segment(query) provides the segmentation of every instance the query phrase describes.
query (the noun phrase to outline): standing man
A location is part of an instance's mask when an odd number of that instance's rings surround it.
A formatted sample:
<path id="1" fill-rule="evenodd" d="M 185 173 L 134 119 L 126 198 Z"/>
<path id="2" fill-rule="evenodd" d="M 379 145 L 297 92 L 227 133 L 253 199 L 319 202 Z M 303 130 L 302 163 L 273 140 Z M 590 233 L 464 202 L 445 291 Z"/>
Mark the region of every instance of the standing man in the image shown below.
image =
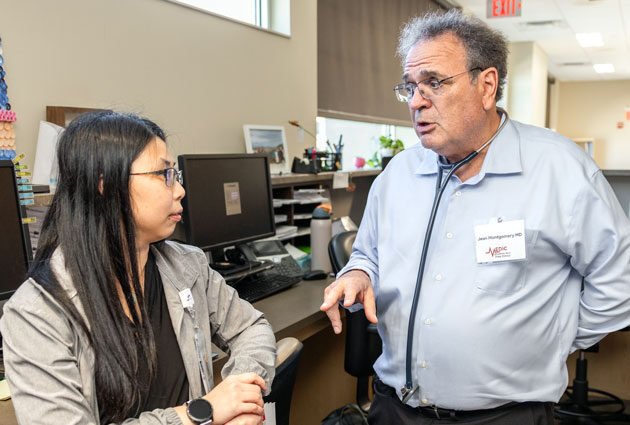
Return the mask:
<path id="1" fill-rule="evenodd" d="M 496 106 L 506 79 L 507 40 L 480 21 L 453 10 L 445 14 L 432 14 L 409 21 L 400 38 L 399 53 L 403 60 L 403 83 L 395 87 L 396 95 L 409 106 L 413 125 L 422 143 L 397 154 L 373 184 L 350 261 L 326 290 L 322 310 L 327 313 L 337 334 L 341 331 L 338 300 L 346 307 L 362 302 L 368 320 L 377 323 L 384 351 L 375 364 L 374 400 L 369 415 L 370 424 L 425 424 L 440 419 L 442 423 L 475 424 L 553 424 L 552 404 L 561 397 L 569 380 L 565 362 L 570 352 L 593 345 L 608 333 L 630 325 L 630 224 L 598 166 L 573 142 L 549 130 L 512 121 Z M 444 188 L 431 231 L 429 223 L 442 167 Z M 448 178 L 451 167 L 460 167 Z M 411 313 L 416 298 L 416 312 Z"/>

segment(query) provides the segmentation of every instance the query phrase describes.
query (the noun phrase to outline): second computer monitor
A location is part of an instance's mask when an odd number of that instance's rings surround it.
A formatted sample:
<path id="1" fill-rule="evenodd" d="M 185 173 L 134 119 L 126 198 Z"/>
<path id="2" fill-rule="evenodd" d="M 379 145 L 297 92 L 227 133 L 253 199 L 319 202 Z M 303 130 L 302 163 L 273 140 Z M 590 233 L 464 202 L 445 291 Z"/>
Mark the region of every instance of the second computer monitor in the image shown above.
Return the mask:
<path id="1" fill-rule="evenodd" d="M 21 220 L 20 207 L 14 167 L 12 161 L 6 160 L 0 160 L 0 233 L 1 237 L 0 248 L 0 300 L 9 298 L 18 287 L 26 278 L 28 266 L 31 257 L 30 250 L 30 244 L 26 227 Z"/>
<path id="2" fill-rule="evenodd" d="M 186 195 L 182 202 L 184 207 L 183 220 L 187 243 L 197 246 L 205 250 L 240 244 L 257 239 L 275 235 L 271 182 L 268 158 L 265 154 L 191 154 L 178 156 L 179 166 L 183 173 Z"/>

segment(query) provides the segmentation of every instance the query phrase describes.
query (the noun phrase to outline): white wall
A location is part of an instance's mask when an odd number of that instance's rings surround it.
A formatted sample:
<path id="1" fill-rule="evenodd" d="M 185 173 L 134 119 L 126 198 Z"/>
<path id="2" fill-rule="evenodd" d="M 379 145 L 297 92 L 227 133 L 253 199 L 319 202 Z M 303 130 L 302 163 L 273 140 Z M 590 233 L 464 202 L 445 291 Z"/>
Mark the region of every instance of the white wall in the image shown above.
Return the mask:
<path id="1" fill-rule="evenodd" d="M 624 116 L 625 108 L 630 107 L 630 80 L 614 81 L 580 82 L 561 82 L 559 90 L 558 125 L 558 132 L 570 138 L 595 138 L 594 151 L 595 160 L 602 169 L 630 169 L 630 121 L 626 121 Z M 623 122 L 624 126 L 621 130 L 617 128 L 617 122 Z"/>
<path id="2" fill-rule="evenodd" d="M 549 106 L 549 128 L 557 132 L 558 126 L 559 102 L 560 100 L 560 83 L 557 79 L 551 86 L 550 84 L 549 97 L 550 95 Z"/>
<path id="3" fill-rule="evenodd" d="M 508 58 L 507 103 L 507 109 L 512 118 L 522 122 L 539 126 L 545 126 L 547 86 L 547 55 L 535 42 L 510 43 L 510 54 Z"/>
<path id="4" fill-rule="evenodd" d="M 314 133 L 317 107 L 317 13 L 316 0 L 291 1 L 291 38 L 279 36 L 161 0 L 0 0 L 0 34 L 2 38 L 9 98 L 18 116 L 16 127 L 17 152 L 26 154 L 25 162 L 31 167 L 34 162 L 38 122 L 45 118 L 45 105 L 111 108 L 145 114 L 167 130 L 173 153 L 245 152 L 242 124 L 285 125 L 290 156 L 298 155 L 310 141 L 298 142 L 295 129 L 286 122 L 295 119 Z"/>

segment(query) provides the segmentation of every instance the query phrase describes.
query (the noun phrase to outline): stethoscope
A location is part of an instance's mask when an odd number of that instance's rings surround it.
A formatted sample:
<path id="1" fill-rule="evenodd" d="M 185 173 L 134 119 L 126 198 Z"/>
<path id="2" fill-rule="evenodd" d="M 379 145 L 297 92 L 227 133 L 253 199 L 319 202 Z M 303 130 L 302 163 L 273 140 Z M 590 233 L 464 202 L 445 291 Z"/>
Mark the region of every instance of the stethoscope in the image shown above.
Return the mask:
<path id="1" fill-rule="evenodd" d="M 413 299 L 409 320 L 407 338 L 406 361 L 406 381 L 405 386 L 401 389 L 402 397 L 402 402 L 406 403 L 418 389 L 419 385 L 412 387 L 412 362 L 413 338 L 415 322 L 419 299 L 419 297 L 428 249 L 436 215 L 442 195 L 451 177 L 455 172 L 474 158 L 493 141 L 497 137 L 508 122 L 508 115 L 506 111 L 501 108 L 497 108 L 497 111 L 502 114 L 501 123 L 494 135 L 483 145 L 458 162 L 448 164 L 444 158 L 438 156 L 438 170 L 436 184 L 436 191 L 430 216 L 425 235 Z M 442 182 L 442 176 L 446 169 L 447 174 L 443 184 Z"/>

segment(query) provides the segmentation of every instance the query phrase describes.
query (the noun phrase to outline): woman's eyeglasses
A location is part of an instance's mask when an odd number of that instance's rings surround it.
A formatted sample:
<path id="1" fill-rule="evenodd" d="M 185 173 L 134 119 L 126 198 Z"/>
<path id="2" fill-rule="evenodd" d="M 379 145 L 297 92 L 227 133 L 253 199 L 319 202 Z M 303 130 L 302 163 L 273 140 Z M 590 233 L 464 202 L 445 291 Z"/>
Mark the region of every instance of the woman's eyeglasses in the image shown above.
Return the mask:
<path id="1" fill-rule="evenodd" d="M 167 187 L 173 187 L 175 180 L 183 186 L 183 180 L 182 171 L 171 167 L 165 169 L 154 171 L 148 172 L 134 173 L 130 173 L 130 175 L 160 175 L 164 177 L 165 181 Z"/>

